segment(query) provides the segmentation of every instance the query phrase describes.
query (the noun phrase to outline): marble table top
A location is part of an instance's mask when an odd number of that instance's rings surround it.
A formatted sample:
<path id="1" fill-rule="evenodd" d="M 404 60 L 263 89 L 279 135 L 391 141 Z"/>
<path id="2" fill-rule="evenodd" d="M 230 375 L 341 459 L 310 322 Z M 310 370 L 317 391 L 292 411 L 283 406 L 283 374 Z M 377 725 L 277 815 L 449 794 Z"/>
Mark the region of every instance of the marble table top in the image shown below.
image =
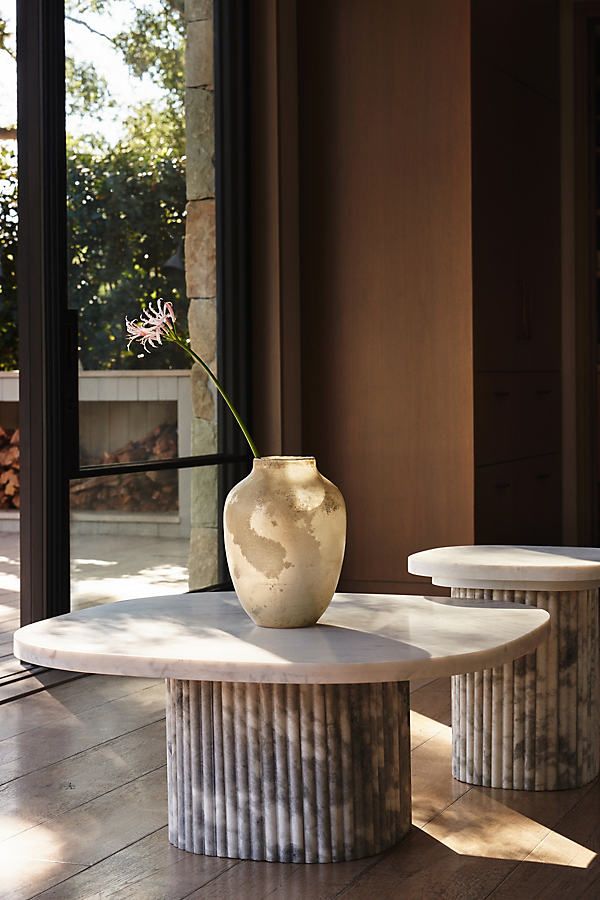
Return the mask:
<path id="1" fill-rule="evenodd" d="M 513 604 L 479 605 L 467 601 L 411 596 L 337 593 L 318 625 L 299 629 L 268 629 L 255 626 L 242 609 L 234 593 L 211 592 L 129 600 L 102 605 L 25 626 L 14 634 L 14 651 L 17 659 L 45 666 L 90 673 L 201 680 L 277 683 L 370 683 L 457 674 L 502 664 L 533 650 L 549 634 L 549 616 L 545 611 Z"/>
<path id="2" fill-rule="evenodd" d="M 473 545 L 436 548 L 415 553 L 408 557 L 408 571 L 412 574 L 431 577 L 433 584 L 450 587 L 460 587 L 557 591 L 583 590 L 598 587 L 600 583 L 600 548 L 515 546 L 501 545 Z"/>

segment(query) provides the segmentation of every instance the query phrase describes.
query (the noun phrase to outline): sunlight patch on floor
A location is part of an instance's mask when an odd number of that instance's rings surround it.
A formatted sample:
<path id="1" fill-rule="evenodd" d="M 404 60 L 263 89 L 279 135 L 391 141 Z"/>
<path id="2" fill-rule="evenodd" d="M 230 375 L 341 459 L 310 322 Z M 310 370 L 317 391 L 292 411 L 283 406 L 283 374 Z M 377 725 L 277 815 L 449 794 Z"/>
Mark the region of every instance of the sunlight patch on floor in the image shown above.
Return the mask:
<path id="1" fill-rule="evenodd" d="M 156 582 L 152 583 L 145 579 L 134 576 L 124 576 L 117 579 L 92 579 L 72 584 L 72 610 L 80 609 L 102 603 L 110 603 L 128 599 L 133 599 L 141 597 L 160 596 L 184 592 L 188 590 L 187 582 Z"/>
<path id="2" fill-rule="evenodd" d="M 581 868 L 587 868 L 596 858 L 596 853 L 491 797 L 485 788 L 474 787 L 468 790 L 450 806 L 422 827 L 423 831 L 460 855 L 520 861 L 526 859 L 530 861 Z"/>
<path id="3" fill-rule="evenodd" d="M 589 867 L 596 859 L 598 854 L 586 847 L 556 832 L 551 831 L 538 847 L 526 858 L 527 862 L 561 865 L 584 869 Z"/>
<path id="4" fill-rule="evenodd" d="M 450 743 L 451 741 L 451 728 L 431 718 L 413 710 L 410 710 L 410 724 L 411 750 L 415 750 L 419 746 L 438 734 L 446 734 Z"/>
<path id="5" fill-rule="evenodd" d="M 120 536 L 108 535 L 80 536 L 75 537 L 71 564 L 72 608 L 79 609 L 99 604 L 147 596 L 158 596 L 186 592 L 188 588 L 187 558 L 189 547 L 187 540 L 173 539 L 162 539 L 155 536 Z"/>
<path id="6" fill-rule="evenodd" d="M 535 862 L 586 869 L 598 856 L 595 852 L 512 808 L 508 796 L 505 804 L 498 798 L 498 791 L 493 794 L 487 789 L 465 784 L 453 778 L 451 770 L 452 729 L 422 714 L 411 711 L 413 824 L 427 834 L 458 854 L 465 856 Z"/>
<path id="7" fill-rule="evenodd" d="M 20 591 L 19 565 L 19 561 L 5 556 L 0 556 L 0 590 L 15 592 Z M 11 568 L 17 571 L 10 571 Z"/>
<path id="8" fill-rule="evenodd" d="M 175 583 L 179 584 L 183 583 L 187 584 L 187 569 L 181 566 L 170 564 L 163 564 L 154 567 L 144 568 L 140 570 L 139 575 L 148 580 L 149 583 Z"/>
<path id="9" fill-rule="evenodd" d="M 118 564 L 116 560 L 103 560 L 95 559 L 73 558 L 72 563 L 73 571 L 77 571 L 79 566 L 84 566 L 89 565 L 103 567 L 110 566 L 114 566 Z"/>
<path id="10" fill-rule="evenodd" d="M 26 850 L 16 850 L 10 841 L 0 844 L 0 866 L 2 890 L 13 890 L 22 889 L 27 885 L 33 882 L 47 870 L 51 870 L 63 864 L 59 857 L 59 842 L 50 830 L 38 825 L 31 833 Z M 23 820 L 20 824 L 20 833 L 30 830 L 38 824 Z M 0 826 L 6 817 L 0 816 Z M 11 823 L 14 831 L 14 818 Z"/>

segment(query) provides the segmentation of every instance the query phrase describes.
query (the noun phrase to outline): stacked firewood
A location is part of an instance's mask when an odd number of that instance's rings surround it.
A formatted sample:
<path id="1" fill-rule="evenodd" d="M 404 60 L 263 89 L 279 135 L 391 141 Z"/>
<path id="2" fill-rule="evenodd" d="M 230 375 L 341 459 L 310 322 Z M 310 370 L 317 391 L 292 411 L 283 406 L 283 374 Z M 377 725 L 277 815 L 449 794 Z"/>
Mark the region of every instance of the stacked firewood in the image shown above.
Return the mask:
<path id="1" fill-rule="evenodd" d="M 177 471 L 152 471 L 130 474 L 91 477 L 71 482 L 71 508 L 75 510 L 135 512 L 163 512 L 176 511 L 178 507 L 177 482 Z M 88 465 L 124 463 L 174 458 L 177 454 L 177 426 L 165 424 L 155 428 L 141 439 L 129 442 L 121 448 L 113 452 L 104 452 L 100 460 L 89 457 L 82 461 Z"/>
<path id="2" fill-rule="evenodd" d="M 174 458 L 177 454 L 177 427 L 172 424 L 164 424 L 156 427 L 142 438 L 130 441 L 122 447 L 114 451 L 105 451 L 100 457 L 83 454 L 82 465 L 111 465 L 117 463 L 127 463 Z"/>
<path id="3" fill-rule="evenodd" d="M 20 509 L 20 462 L 19 429 L 5 429 L 0 426 L 0 510 Z"/>
<path id="4" fill-rule="evenodd" d="M 151 471 L 142 473 L 92 477 L 71 482 L 71 506 L 72 510 L 140 512 L 168 512 L 178 510 L 177 471 Z M 81 461 L 86 465 L 110 464 L 174 458 L 177 454 L 177 436 L 176 425 L 164 424 L 155 428 L 141 439 L 129 442 L 115 452 L 104 452 L 100 459 L 88 457 Z M 5 429 L 0 426 L 0 510 L 20 509 L 20 466 L 19 429 Z"/>

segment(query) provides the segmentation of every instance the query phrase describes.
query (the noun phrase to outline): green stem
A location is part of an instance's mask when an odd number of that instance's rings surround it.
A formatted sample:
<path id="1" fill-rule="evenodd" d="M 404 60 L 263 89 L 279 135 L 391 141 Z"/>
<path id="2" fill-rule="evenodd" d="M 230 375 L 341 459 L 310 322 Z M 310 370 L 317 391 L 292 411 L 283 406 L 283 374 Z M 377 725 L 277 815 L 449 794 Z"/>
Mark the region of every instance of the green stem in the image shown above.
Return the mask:
<path id="1" fill-rule="evenodd" d="M 180 347 L 196 362 L 202 367 L 211 379 L 233 415 L 241 430 L 253 454 L 254 458 L 258 458 L 260 455 L 256 446 L 251 436 L 240 415 L 216 376 L 209 367 L 202 359 L 184 340 L 180 335 L 173 331 L 171 339 Z"/>

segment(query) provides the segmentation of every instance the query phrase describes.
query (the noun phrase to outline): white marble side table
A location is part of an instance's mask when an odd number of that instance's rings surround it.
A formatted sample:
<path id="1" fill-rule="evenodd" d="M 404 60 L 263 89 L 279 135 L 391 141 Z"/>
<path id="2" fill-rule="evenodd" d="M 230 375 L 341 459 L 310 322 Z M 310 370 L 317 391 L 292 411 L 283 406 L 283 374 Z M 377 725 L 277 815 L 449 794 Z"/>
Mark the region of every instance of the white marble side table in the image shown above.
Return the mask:
<path id="1" fill-rule="evenodd" d="M 409 557 L 408 566 L 410 573 L 431 577 L 434 584 L 451 587 L 452 597 L 483 603 L 510 602 L 548 610 L 552 619 L 549 639 L 533 653 L 505 665 L 452 678 L 453 774 L 457 779 L 473 784 L 501 788 L 544 790 L 575 788 L 592 781 L 600 771 L 599 587 L 600 583 L 600 548 L 584 548 L 481 545 L 441 548 L 416 553 Z"/>
<path id="2" fill-rule="evenodd" d="M 408 679 L 457 673 L 506 662 L 534 649 L 549 633 L 549 615 L 541 610 L 516 611 L 511 605 L 496 609 L 464 607 L 464 602 L 389 595 L 337 594 L 321 622 L 312 628 L 281 630 L 259 628 L 245 615 L 233 593 L 203 593 L 111 603 L 26 626 L 15 633 L 14 650 L 19 659 L 83 672 L 165 678 L 167 683 L 167 757 L 169 840 L 179 848 L 207 855 L 286 862 L 326 862 L 348 860 L 375 854 L 399 841 L 411 826 L 409 706 Z"/>

